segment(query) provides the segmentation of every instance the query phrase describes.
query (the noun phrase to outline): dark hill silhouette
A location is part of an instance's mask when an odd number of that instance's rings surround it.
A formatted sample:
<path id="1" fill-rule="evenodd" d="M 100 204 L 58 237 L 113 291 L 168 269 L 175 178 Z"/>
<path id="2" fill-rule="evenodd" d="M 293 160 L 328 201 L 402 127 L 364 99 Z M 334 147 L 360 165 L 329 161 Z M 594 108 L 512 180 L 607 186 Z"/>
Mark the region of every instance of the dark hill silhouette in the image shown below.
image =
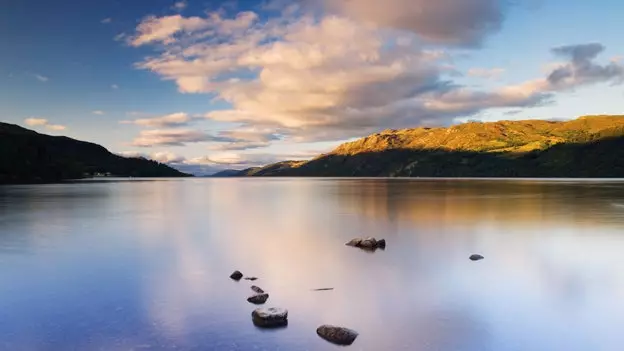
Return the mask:
<path id="1" fill-rule="evenodd" d="M 190 175 L 178 171 L 166 165 L 142 158 L 128 158 L 113 154 L 102 146 L 61 136 L 53 136 L 42 134 L 9 123 L 0 123 L 0 183 L 56 182 L 68 179 L 77 179 L 92 176 L 98 174 L 107 174 L 125 177 L 181 177 Z"/>

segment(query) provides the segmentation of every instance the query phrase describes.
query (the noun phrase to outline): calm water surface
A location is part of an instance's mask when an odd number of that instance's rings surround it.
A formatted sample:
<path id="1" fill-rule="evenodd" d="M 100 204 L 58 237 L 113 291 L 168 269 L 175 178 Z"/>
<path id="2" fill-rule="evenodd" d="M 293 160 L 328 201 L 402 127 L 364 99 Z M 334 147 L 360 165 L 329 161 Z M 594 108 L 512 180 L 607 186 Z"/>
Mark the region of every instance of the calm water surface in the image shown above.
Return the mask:
<path id="1" fill-rule="evenodd" d="M 347 326 L 361 333 L 349 350 L 481 351 L 544 350 L 623 350 L 624 338 L 624 182 L 481 181 L 477 180 L 188 179 L 184 180 L 79 182 L 74 184 L 0 187 L 0 350 L 329 350 L 340 349 L 321 340 L 314 330 L 324 323 Z M 251 293 L 249 281 L 233 282 L 227 277 L 235 269 L 260 278 L 255 283 L 271 294 L 267 305 L 289 308 L 291 322 L 286 329 L 267 331 L 254 327 L 249 316 L 254 307 L 245 300 Z M 369 253 L 342 245 L 356 235 L 387 238 L 387 250 Z M 467 260 L 471 253 L 482 253 L 487 259 L 476 263 Z M 332 287 L 334 291 L 314 292 L 310 289 Z"/>

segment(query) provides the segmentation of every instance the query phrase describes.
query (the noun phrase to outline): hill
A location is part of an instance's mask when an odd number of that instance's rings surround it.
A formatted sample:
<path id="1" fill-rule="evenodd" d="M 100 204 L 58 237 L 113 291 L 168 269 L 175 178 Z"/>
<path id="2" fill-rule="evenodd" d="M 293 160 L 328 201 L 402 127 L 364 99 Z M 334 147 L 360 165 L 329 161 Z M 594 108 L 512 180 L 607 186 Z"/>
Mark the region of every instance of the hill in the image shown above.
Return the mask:
<path id="1" fill-rule="evenodd" d="M 75 140 L 67 137 L 46 135 L 11 124 L 0 122 L 0 183 L 56 182 L 68 179 L 75 179 L 88 177 L 98 174 L 108 174 L 125 177 L 179 177 L 190 176 L 166 165 L 142 158 L 127 158 L 116 155 L 99 145 L 87 142 Z"/>
<path id="2" fill-rule="evenodd" d="M 398 130 L 389 130 L 341 145 L 330 153 L 322 155 L 310 161 L 281 165 L 269 176 L 297 176 L 376 177 L 381 176 L 394 177 L 398 176 L 411 177 L 624 177 L 624 116 L 586 116 L 570 121 L 547 121 L 543 120 L 505 121 L 486 123 L 471 122 L 444 128 L 421 128 Z"/>
<path id="3" fill-rule="evenodd" d="M 210 177 L 215 177 L 217 178 L 222 177 L 231 177 L 238 176 L 241 172 L 241 170 L 229 169 L 225 169 L 227 170 L 220 171 L 211 175 L 207 176 Z"/>

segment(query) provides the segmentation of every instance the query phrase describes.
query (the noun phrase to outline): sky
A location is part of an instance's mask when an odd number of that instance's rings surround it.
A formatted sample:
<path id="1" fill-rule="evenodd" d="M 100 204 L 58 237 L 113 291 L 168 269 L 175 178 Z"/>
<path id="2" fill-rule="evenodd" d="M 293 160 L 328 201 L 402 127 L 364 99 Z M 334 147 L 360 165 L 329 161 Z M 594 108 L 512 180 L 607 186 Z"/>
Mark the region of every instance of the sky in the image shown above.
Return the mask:
<path id="1" fill-rule="evenodd" d="M 132 0 L 89 1 L 75 0 L 0 0 L 0 121 L 13 123 L 44 133 L 95 142 L 120 155 L 148 157 L 198 175 L 229 168 L 239 169 L 289 159 L 306 159 L 328 151 L 343 142 L 388 129 L 424 126 L 446 126 L 471 120 L 570 119 L 589 114 L 623 114 L 624 50 L 622 43 L 624 3 L 619 0 L 330 0 Z"/>

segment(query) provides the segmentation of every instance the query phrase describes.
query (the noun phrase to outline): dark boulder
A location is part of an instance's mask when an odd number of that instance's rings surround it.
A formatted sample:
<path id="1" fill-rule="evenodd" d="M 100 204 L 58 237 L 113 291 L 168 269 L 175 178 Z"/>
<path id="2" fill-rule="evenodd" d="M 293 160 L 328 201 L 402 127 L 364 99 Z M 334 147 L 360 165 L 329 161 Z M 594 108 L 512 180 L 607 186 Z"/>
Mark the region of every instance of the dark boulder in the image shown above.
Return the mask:
<path id="1" fill-rule="evenodd" d="M 268 300 L 269 296 L 269 294 L 265 293 L 261 293 L 249 297 L 247 300 L 249 302 L 255 304 L 263 304 Z"/>
<path id="2" fill-rule="evenodd" d="M 252 320 L 254 324 L 258 327 L 265 328 L 274 328 L 286 326 L 288 323 L 288 311 L 285 309 L 273 307 L 269 308 L 258 308 L 252 312 Z"/>
<path id="3" fill-rule="evenodd" d="M 340 345 L 350 345 L 354 342 L 358 335 L 356 331 L 346 328 L 329 325 L 323 325 L 317 328 L 317 334 L 322 338 L 332 343 Z"/>
<path id="4" fill-rule="evenodd" d="M 374 251 L 378 249 L 385 249 L 386 245 L 385 239 L 378 240 L 374 238 L 370 237 L 365 239 L 361 238 L 355 238 L 344 244 L 346 245 L 359 248 L 368 251 Z"/>
<path id="5" fill-rule="evenodd" d="M 369 238 L 362 240 L 360 244 L 360 247 L 368 249 L 374 249 L 377 247 L 377 243 L 376 239 L 372 238 Z"/>
<path id="6" fill-rule="evenodd" d="M 475 261 L 483 260 L 484 258 L 484 256 L 478 254 L 474 254 L 470 256 L 470 260 Z"/>
<path id="7" fill-rule="evenodd" d="M 238 271 L 233 272 L 230 276 L 231 279 L 239 281 L 237 280 L 240 280 L 243 276 L 243 275 L 240 271 L 236 270 Z"/>
<path id="8" fill-rule="evenodd" d="M 377 247 L 383 249 L 385 249 L 386 245 L 386 240 L 384 239 L 382 239 L 377 241 Z"/>

